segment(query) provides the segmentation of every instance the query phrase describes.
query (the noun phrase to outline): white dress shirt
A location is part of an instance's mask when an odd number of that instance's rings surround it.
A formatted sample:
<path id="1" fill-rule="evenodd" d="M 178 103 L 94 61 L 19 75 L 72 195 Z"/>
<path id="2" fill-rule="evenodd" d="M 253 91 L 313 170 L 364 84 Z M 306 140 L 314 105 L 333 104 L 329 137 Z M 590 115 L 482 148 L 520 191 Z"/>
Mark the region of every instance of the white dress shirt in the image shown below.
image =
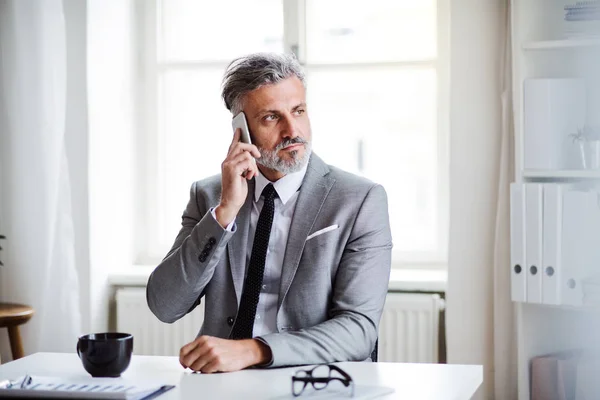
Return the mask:
<path id="1" fill-rule="evenodd" d="M 300 171 L 287 175 L 272 184 L 278 195 L 274 202 L 275 207 L 268 248 L 266 257 L 263 283 L 257 307 L 253 330 L 254 337 L 277 332 L 277 307 L 282 269 L 289 231 L 299 192 L 306 170 L 306 166 Z M 249 265 L 257 222 L 264 203 L 261 194 L 264 188 L 271 182 L 260 173 L 255 179 L 255 187 L 254 200 L 250 219 L 248 249 L 246 257 L 246 265 Z"/>
<path id="2" fill-rule="evenodd" d="M 298 196 L 298 191 L 306 174 L 307 164 L 303 169 L 297 172 L 287 175 L 272 184 L 278 195 L 274 201 L 275 209 L 265 264 L 263 283 L 257 307 L 253 330 L 253 337 L 277 332 L 277 307 L 282 269 L 289 231 Z M 255 185 L 254 200 L 251 211 L 246 259 L 246 266 L 249 265 L 257 223 L 264 201 L 261 195 L 264 188 L 271 182 L 259 172 L 255 179 Z M 233 221 L 226 229 L 231 231 L 236 229 Z M 210 213 L 216 218 L 213 208 Z"/>

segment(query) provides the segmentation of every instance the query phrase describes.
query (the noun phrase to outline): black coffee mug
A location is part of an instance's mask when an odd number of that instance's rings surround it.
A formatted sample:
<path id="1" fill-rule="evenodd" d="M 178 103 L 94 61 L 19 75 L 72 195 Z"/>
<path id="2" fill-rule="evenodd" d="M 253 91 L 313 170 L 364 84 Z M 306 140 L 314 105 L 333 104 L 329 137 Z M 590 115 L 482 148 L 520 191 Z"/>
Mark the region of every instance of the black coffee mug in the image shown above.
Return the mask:
<path id="1" fill-rule="evenodd" d="M 77 353 L 86 371 L 94 377 L 119 377 L 121 373 L 125 371 L 130 364 L 133 347 L 133 335 L 126 333 L 122 333 L 110 332 L 108 333 L 96 333 L 79 336 L 77 344 Z"/>

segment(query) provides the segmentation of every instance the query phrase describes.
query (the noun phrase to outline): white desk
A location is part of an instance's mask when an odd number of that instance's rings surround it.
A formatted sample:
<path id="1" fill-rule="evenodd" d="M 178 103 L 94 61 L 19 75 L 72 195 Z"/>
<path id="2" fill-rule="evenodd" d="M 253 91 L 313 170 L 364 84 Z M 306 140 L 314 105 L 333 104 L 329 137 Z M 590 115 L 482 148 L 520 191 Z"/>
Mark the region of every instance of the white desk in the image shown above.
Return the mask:
<path id="1" fill-rule="evenodd" d="M 300 367 L 265 370 L 248 370 L 232 373 L 210 374 L 194 374 L 184 370 L 176 357 L 134 356 L 129 367 L 119 379 L 124 381 L 153 380 L 157 384 L 174 384 L 176 388 L 160 396 L 156 400 L 189 399 L 259 399 L 280 398 L 291 395 L 291 377 L 294 371 Z M 482 366 L 469 365 L 374 363 L 346 362 L 337 364 L 350 374 L 357 385 L 380 385 L 394 388 L 396 392 L 385 399 L 433 399 L 437 400 L 450 399 L 470 399 L 484 379 Z M 50 353 L 37 353 L 0 366 L 0 379 L 14 379 L 27 373 L 34 375 L 79 378 L 88 376 L 76 354 Z"/>

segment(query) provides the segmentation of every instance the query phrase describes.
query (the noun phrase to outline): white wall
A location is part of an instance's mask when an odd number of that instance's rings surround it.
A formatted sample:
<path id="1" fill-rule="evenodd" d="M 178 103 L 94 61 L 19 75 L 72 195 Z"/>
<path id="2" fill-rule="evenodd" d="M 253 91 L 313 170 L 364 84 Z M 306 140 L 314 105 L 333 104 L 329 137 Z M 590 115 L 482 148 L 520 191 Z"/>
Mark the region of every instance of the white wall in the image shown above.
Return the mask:
<path id="1" fill-rule="evenodd" d="M 451 30 L 450 193 L 450 229 L 447 304 L 447 331 L 448 363 L 484 364 L 484 384 L 478 393 L 478 398 L 490 398 L 492 394 L 493 360 L 493 248 L 501 125 L 500 85 L 502 28 L 504 12 L 504 0 L 456 0 L 451 2 Z"/>

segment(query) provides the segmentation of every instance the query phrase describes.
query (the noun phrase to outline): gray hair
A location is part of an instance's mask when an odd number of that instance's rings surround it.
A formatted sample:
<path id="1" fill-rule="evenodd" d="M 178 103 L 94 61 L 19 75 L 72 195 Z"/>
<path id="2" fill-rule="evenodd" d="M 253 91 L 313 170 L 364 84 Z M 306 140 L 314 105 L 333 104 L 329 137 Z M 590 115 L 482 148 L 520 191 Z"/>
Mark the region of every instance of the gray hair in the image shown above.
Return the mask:
<path id="1" fill-rule="evenodd" d="M 222 85 L 222 97 L 228 110 L 229 110 L 235 115 L 242 111 L 242 105 L 243 97 L 248 93 L 265 85 L 278 83 L 293 76 L 297 77 L 303 84 L 306 88 L 305 75 L 300 65 L 294 55 L 290 54 L 264 53 L 256 53 L 233 60 L 228 66 L 224 75 Z"/>

